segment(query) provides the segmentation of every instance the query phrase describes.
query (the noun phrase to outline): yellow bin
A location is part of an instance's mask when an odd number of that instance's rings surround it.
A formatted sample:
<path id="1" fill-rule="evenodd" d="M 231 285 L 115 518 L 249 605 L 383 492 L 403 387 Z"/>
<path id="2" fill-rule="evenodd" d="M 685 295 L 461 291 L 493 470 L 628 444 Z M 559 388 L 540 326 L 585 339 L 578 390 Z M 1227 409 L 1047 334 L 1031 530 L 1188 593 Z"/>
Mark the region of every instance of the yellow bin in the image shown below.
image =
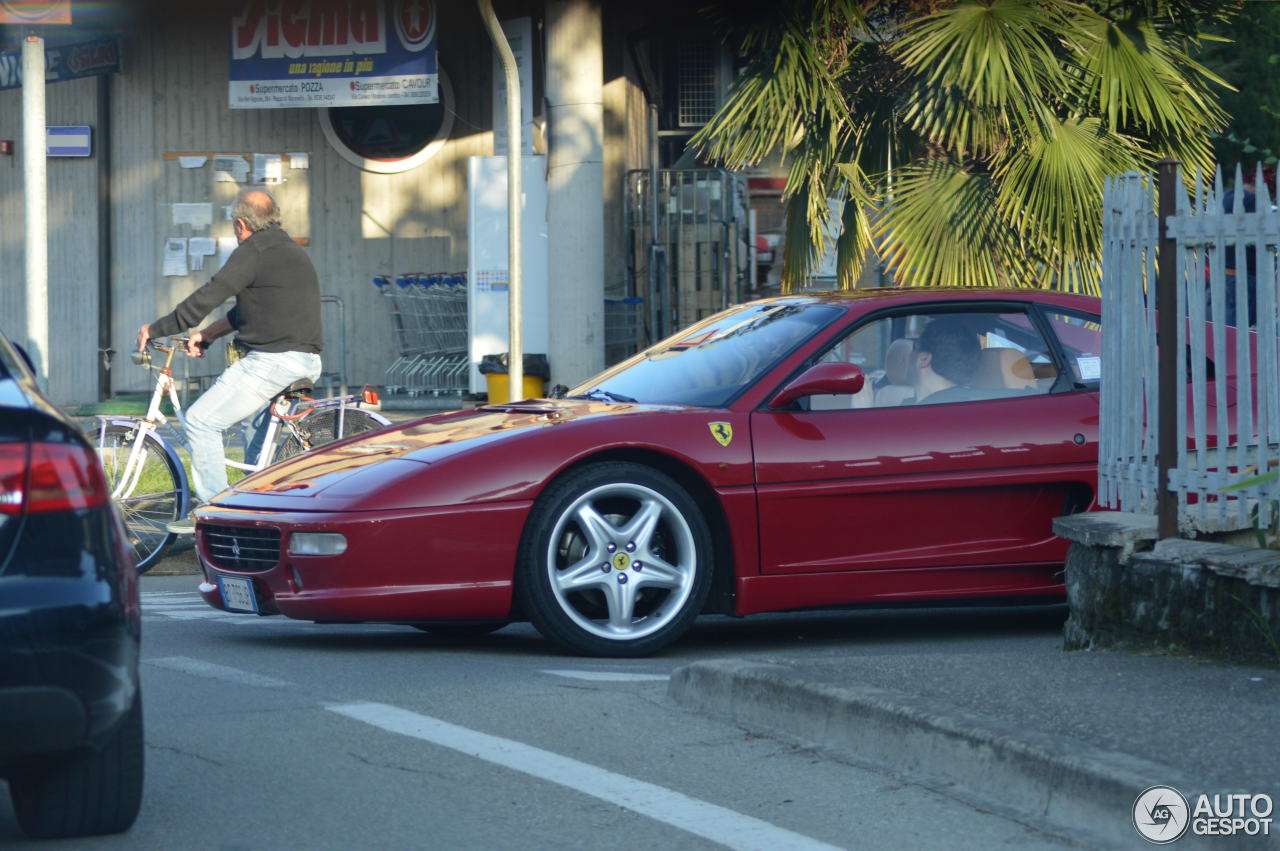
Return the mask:
<path id="1" fill-rule="evenodd" d="M 545 380 L 541 377 L 524 374 L 522 384 L 522 395 L 516 400 L 510 399 L 509 375 L 505 373 L 486 373 L 486 377 L 488 401 L 492 403 L 502 403 L 529 398 L 537 398 L 544 395 Z"/>

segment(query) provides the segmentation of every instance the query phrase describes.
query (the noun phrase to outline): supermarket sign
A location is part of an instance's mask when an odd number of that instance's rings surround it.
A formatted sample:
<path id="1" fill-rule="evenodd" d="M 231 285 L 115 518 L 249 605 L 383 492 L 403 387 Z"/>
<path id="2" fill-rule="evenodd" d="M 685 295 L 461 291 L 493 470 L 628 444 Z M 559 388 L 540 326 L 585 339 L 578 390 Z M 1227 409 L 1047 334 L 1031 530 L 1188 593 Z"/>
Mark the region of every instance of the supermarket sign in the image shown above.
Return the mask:
<path id="1" fill-rule="evenodd" d="M 438 70 L 436 44 L 436 9 L 433 0 L 248 0 L 232 21 L 229 99 L 231 108 L 281 108 L 425 104 L 438 102 Z"/>

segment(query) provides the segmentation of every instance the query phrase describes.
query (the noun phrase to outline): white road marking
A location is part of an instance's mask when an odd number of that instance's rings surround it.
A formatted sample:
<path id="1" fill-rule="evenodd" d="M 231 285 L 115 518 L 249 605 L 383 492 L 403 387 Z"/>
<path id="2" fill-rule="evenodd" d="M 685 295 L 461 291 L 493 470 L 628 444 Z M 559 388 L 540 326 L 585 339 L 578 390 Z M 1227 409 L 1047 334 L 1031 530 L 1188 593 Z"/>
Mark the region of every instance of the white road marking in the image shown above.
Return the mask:
<path id="1" fill-rule="evenodd" d="M 160 617 L 177 620 L 214 620 L 242 625 L 253 624 L 284 623 L 286 619 L 261 617 L 243 613 L 231 613 L 212 607 L 194 592 L 143 592 L 141 598 L 143 613 L 145 617 Z"/>
<path id="2" fill-rule="evenodd" d="M 251 686 L 269 688 L 291 687 L 293 684 L 287 681 L 193 658 L 178 656 L 143 660 L 147 664 L 196 676 Z"/>
<path id="3" fill-rule="evenodd" d="M 212 607 L 193 592 L 142 592 L 142 604 L 144 619 L 149 620 L 167 619 L 184 621 L 205 620 L 240 626 L 276 626 L 292 630 L 327 629 L 331 625 L 321 625 L 311 622 L 292 619 L 282 616 L 260 616 L 249 613 L 229 612 Z M 382 625 L 388 631 L 405 629 L 397 624 Z M 362 629 L 367 630 L 379 625 L 361 624 Z"/>
<path id="4" fill-rule="evenodd" d="M 550 669 L 541 671 L 544 673 L 566 678 L 590 681 L 609 682 L 665 682 L 670 680 L 670 675 L 626 672 L 594 671 Z"/>
<path id="5" fill-rule="evenodd" d="M 183 620 L 202 619 L 215 619 L 229 617 L 225 613 L 207 606 L 202 610 L 197 608 L 155 607 L 144 607 L 144 612 L 148 614 L 157 615 L 173 619 Z"/>
<path id="6" fill-rule="evenodd" d="M 732 848 L 765 851 L 834 849 L 832 846 L 745 815 L 654 784 L 648 783 L 522 743 L 486 734 L 386 704 L 358 703 L 326 706 L 331 711 L 387 731 L 427 741 L 506 768 L 548 781 Z"/>
<path id="7" fill-rule="evenodd" d="M 157 609 L 164 610 L 184 608 L 197 609 L 201 608 L 213 610 L 203 599 L 194 592 L 178 594 L 161 594 L 150 592 L 144 592 L 141 596 L 141 602 L 144 610 L 150 610 Z"/>

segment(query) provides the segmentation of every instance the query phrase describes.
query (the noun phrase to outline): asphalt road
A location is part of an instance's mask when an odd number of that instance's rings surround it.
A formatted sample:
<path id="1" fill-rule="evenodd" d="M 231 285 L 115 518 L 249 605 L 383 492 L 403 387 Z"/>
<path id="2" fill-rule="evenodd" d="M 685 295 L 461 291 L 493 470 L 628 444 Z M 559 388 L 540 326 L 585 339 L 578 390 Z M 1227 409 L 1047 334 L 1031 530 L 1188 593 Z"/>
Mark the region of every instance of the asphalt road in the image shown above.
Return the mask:
<path id="1" fill-rule="evenodd" d="M 798 747 L 677 706 L 666 695 L 671 670 L 699 659 L 846 654 L 852 643 L 870 653 L 1029 651 L 1060 641 L 1061 611 L 836 613 L 704 619 L 669 652 L 658 658 L 618 661 L 582 659 L 560 654 L 527 625 L 514 625 L 482 639 L 444 639 L 399 626 L 325 625 L 216 612 L 197 599 L 194 576 L 143 576 L 147 782 L 142 815 L 127 835 L 63 843 L 26 843 L 18 832 L 6 795 L 0 798 L 0 845 L 13 848 L 229 849 L 484 848 L 905 848 L 1073 847 L 1073 840 L 827 753 Z"/>

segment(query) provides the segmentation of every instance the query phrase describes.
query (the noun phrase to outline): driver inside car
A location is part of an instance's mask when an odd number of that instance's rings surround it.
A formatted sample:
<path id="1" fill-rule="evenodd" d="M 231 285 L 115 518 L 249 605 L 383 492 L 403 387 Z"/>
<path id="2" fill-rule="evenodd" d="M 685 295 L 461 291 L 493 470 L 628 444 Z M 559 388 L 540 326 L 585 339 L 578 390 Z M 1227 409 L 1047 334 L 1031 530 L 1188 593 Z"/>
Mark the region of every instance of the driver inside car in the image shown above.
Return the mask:
<path id="1" fill-rule="evenodd" d="M 915 391 L 915 404 L 931 404 L 969 400 L 973 397 L 969 386 L 978 367 L 981 348 L 976 334 L 968 323 L 959 320 L 942 318 L 930 322 L 916 341 L 912 366 Z"/>

